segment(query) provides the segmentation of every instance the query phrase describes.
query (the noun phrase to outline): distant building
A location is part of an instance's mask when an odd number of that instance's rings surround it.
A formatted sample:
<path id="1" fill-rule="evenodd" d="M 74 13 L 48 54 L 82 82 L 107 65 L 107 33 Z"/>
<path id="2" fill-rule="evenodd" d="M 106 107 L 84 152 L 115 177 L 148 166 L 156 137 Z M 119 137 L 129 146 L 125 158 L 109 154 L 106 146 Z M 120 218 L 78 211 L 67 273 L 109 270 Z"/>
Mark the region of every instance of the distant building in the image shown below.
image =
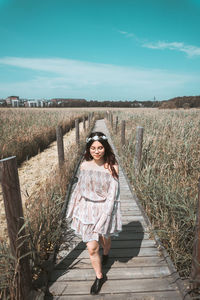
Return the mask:
<path id="1" fill-rule="evenodd" d="M 37 100 L 32 99 L 24 101 L 24 106 L 27 107 L 44 107 L 45 105 L 44 100 Z"/>
<path id="2" fill-rule="evenodd" d="M 37 102 L 34 100 L 27 100 L 24 104 L 25 107 L 37 107 Z"/>
<path id="3" fill-rule="evenodd" d="M 19 96 L 10 96 L 6 98 L 6 102 L 7 106 L 19 107 Z"/>
<path id="4" fill-rule="evenodd" d="M 6 106 L 6 100 L 4 99 L 0 99 L 0 106 Z"/>
<path id="5" fill-rule="evenodd" d="M 45 101 L 43 100 L 37 100 L 37 107 L 44 107 L 45 105 Z"/>

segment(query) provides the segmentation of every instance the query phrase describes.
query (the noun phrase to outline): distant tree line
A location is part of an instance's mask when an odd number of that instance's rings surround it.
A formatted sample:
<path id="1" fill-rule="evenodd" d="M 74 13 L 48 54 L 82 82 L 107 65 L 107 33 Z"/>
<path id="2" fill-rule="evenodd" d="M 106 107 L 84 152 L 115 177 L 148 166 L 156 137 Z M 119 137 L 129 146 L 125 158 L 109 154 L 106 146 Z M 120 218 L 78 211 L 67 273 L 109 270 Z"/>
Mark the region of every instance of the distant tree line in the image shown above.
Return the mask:
<path id="1" fill-rule="evenodd" d="M 171 109 L 178 108 L 186 108 L 184 109 L 191 108 L 200 108 L 200 96 L 185 96 L 181 97 L 177 97 L 170 99 L 166 101 L 161 101 L 159 107 L 159 108 L 163 109 L 167 108 Z"/>
<path id="2" fill-rule="evenodd" d="M 159 106 L 159 102 L 157 101 L 135 101 L 137 100 L 131 101 L 111 101 L 107 100 L 105 101 L 101 101 L 93 100 L 87 101 L 83 99 L 71 99 L 67 101 L 65 101 L 59 100 L 61 101 L 52 102 L 50 106 L 55 107 L 126 107 L 157 107 Z"/>
<path id="3" fill-rule="evenodd" d="M 136 101 L 138 100 L 130 101 L 127 100 L 123 101 L 113 101 L 107 100 L 103 101 L 91 100 L 88 101 L 84 99 L 57 98 L 45 101 L 43 104 L 43 107 L 109 107 L 127 108 L 152 107 L 156 107 L 162 109 L 195 108 L 200 108 L 200 96 L 184 96 L 182 97 L 176 97 L 168 100 L 158 101 Z M 0 106 L 4 106 L 4 107 L 8 106 L 10 107 L 4 99 L 0 99 Z"/>
<path id="4" fill-rule="evenodd" d="M 158 101 L 136 101 L 138 100 L 130 101 L 111 101 L 107 100 L 103 101 L 92 100 L 88 101 L 84 99 L 67 99 L 54 102 L 52 102 L 50 106 L 57 107 L 110 107 L 127 108 L 148 107 L 156 107 L 162 109 L 169 108 L 173 109 L 180 108 L 195 108 L 200 107 L 200 96 L 184 96 L 182 97 L 176 97 L 168 100 Z"/>

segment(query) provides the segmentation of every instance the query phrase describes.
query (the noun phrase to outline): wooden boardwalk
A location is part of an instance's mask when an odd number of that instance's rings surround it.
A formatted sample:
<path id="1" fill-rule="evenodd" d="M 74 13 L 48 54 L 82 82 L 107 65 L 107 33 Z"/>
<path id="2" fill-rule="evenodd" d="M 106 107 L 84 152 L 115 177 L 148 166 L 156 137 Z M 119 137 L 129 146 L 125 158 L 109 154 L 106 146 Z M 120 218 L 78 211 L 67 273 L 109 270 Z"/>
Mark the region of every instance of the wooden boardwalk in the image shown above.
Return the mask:
<path id="1" fill-rule="evenodd" d="M 99 295 L 92 296 L 89 294 L 91 286 L 95 278 L 95 274 L 91 266 L 88 253 L 84 244 L 75 236 L 70 251 L 61 250 L 59 254 L 60 259 L 50 277 L 49 288 L 50 294 L 44 299 L 77 300 L 97 299 L 120 300 L 136 299 L 144 300 L 169 299 L 176 300 L 183 299 L 168 265 L 162 254 L 159 250 L 154 239 L 150 239 L 147 224 L 139 207 L 133 193 L 131 191 L 121 168 L 119 168 L 120 172 L 120 189 L 121 207 L 123 226 L 123 230 L 118 238 L 113 238 L 111 247 L 109 263 L 103 270 L 107 275 L 108 279 L 103 286 Z M 109 134 L 105 124 L 104 120 L 97 120 L 94 130 L 103 131 L 109 138 Z"/>

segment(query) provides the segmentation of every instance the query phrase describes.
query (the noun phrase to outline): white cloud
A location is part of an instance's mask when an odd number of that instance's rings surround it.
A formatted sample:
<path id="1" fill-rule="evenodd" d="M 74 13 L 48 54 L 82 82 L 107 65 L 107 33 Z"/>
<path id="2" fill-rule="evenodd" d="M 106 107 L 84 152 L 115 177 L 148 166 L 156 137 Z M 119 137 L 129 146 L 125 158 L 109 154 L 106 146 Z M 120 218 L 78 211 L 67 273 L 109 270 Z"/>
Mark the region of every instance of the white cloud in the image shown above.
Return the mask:
<path id="1" fill-rule="evenodd" d="M 127 31 L 118 30 L 118 32 L 128 38 L 132 37 L 141 45 L 146 48 L 155 49 L 162 49 L 160 50 L 167 49 L 174 50 L 186 53 L 189 57 L 198 56 L 200 56 L 200 47 L 199 47 L 192 45 L 186 45 L 185 43 L 181 42 L 167 42 L 163 41 L 153 42 L 144 41 L 144 39 L 140 38 L 138 38 L 135 34 L 126 32 Z"/>
<path id="2" fill-rule="evenodd" d="M 129 33 L 125 31 L 119 30 L 118 31 L 118 32 L 128 38 L 132 37 L 136 37 L 135 36 L 133 33 Z"/>
<path id="3" fill-rule="evenodd" d="M 199 77 L 192 75 L 156 69 L 147 69 L 119 66 L 108 64 L 100 64 L 74 60 L 55 58 L 50 59 L 38 58 L 28 58 L 6 57 L 0 59 L 0 65 L 5 65 L 19 68 L 19 72 L 24 69 L 32 70 L 32 78 L 24 81 L 17 81 L 14 83 L 0 83 L 0 95 L 6 96 L 12 94 L 18 94 L 22 97 L 83 97 L 89 99 L 93 98 L 100 99 L 138 99 L 140 100 L 151 99 L 155 96 L 160 99 L 171 97 L 175 95 L 186 94 L 187 88 L 195 84 L 199 86 L 200 82 Z"/>
<path id="4" fill-rule="evenodd" d="M 159 41 L 155 43 L 147 43 L 143 44 L 143 47 L 154 49 L 167 49 L 180 51 L 185 53 L 189 56 L 191 57 L 194 56 L 200 56 L 200 47 L 198 47 L 190 45 L 186 45 L 182 42 L 169 42 Z"/>

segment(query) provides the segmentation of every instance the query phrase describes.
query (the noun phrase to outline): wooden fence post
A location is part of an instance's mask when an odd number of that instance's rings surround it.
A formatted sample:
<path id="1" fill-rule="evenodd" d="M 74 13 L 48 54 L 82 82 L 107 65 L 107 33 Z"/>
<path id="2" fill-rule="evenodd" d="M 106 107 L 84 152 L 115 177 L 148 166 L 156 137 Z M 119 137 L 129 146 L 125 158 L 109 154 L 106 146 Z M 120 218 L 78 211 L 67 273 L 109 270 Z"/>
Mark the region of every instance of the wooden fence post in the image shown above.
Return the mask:
<path id="1" fill-rule="evenodd" d="M 109 110 L 109 121 L 111 124 L 111 112 Z"/>
<path id="2" fill-rule="evenodd" d="M 191 276 L 191 288 L 194 289 L 198 289 L 200 286 L 200 179 L 199 177 L 198 188 L 198 200 L 197 207 L 196 222 L 195 237 L 194 241 L 193 252 Z"/>
<path id="3" fill-rule="evenodd" d="M 113 128 L 113 113 L 111 111 L 111 116 L 109 117 L 111 117 L 110 121 L 112 130 Z"/>
<path id="4" fill-rule="evenodd" d="M 121 145 L 124 146 L 125 144 L 125 120 L 122 120 L 121 127 Z"/>
<path id="5" fill-rule="evenodd" d="M 85 115 L 83 118 L 83 126 L 84 132 L 86 130 L 86 126 L 85 122 L 86 124 Z"/>
<path id="6" fill-rule="evenodd" d="M 115 130 L 116 135 L 117 134 L 118 128 L 118 116 L 116 116 Z"/>
<path id="7" fill-rule="evenodd" d="M 79 127 L 79 119 L 76 119 L 75 122 L 76 136 L 76 143 L 79 147 L 80 142 Z"/>
<path id="8" fill-rule="evenodd" d="M 110 122 L 110 111 L 108 111 L 108 122 Z"/>
<path id="9" fill-rule="evenodd" d="M 91 117 L 89 112 L 88 119 L 88 128 L 90 128 L 91 122 Z"/>
<path id="10" fill-rule="evenodd" d="M 29 263 L 29 259 L 27 255 L 28 251 L 27 245 L 25 237 L 26 235 L 24 225 L 24 219 L 21 196 L 17 165 L 16 157 L 14 156 L 8 158 L 0 160 L 0 173 L 3 196 L 4 201 L 5 211 L 7 222 L 8 234 L 10 242 L 10 246 L 12 254 L 16 259 L 17 265 L 16 281 L 15 283 L 17 288 L 16 293 L 15 299 L 19 300 L 22 299 L 29 299 L 29 294 L 31 290 L 31 276 Z"/>
<path id="11" fill-rule="evenodd" d="M 56 130 L 57 146 L 58 154 L 59 168 L 61 169 L 63 167 L 64 161 L 64 152 L 63 137 L 62 128 L 61 126 L 57 126 Z"/>
<path id="12" fill-rule="evenodd" d="M 136 142 L 135 149 L 134 166 L 134 170 L 136 175 L 138 175 L 139 171 L 140 171 L 140 167 L 142 152 L 143 135 L 144 128 L 140 126 L 137 126 L 136 133 Z"/>

